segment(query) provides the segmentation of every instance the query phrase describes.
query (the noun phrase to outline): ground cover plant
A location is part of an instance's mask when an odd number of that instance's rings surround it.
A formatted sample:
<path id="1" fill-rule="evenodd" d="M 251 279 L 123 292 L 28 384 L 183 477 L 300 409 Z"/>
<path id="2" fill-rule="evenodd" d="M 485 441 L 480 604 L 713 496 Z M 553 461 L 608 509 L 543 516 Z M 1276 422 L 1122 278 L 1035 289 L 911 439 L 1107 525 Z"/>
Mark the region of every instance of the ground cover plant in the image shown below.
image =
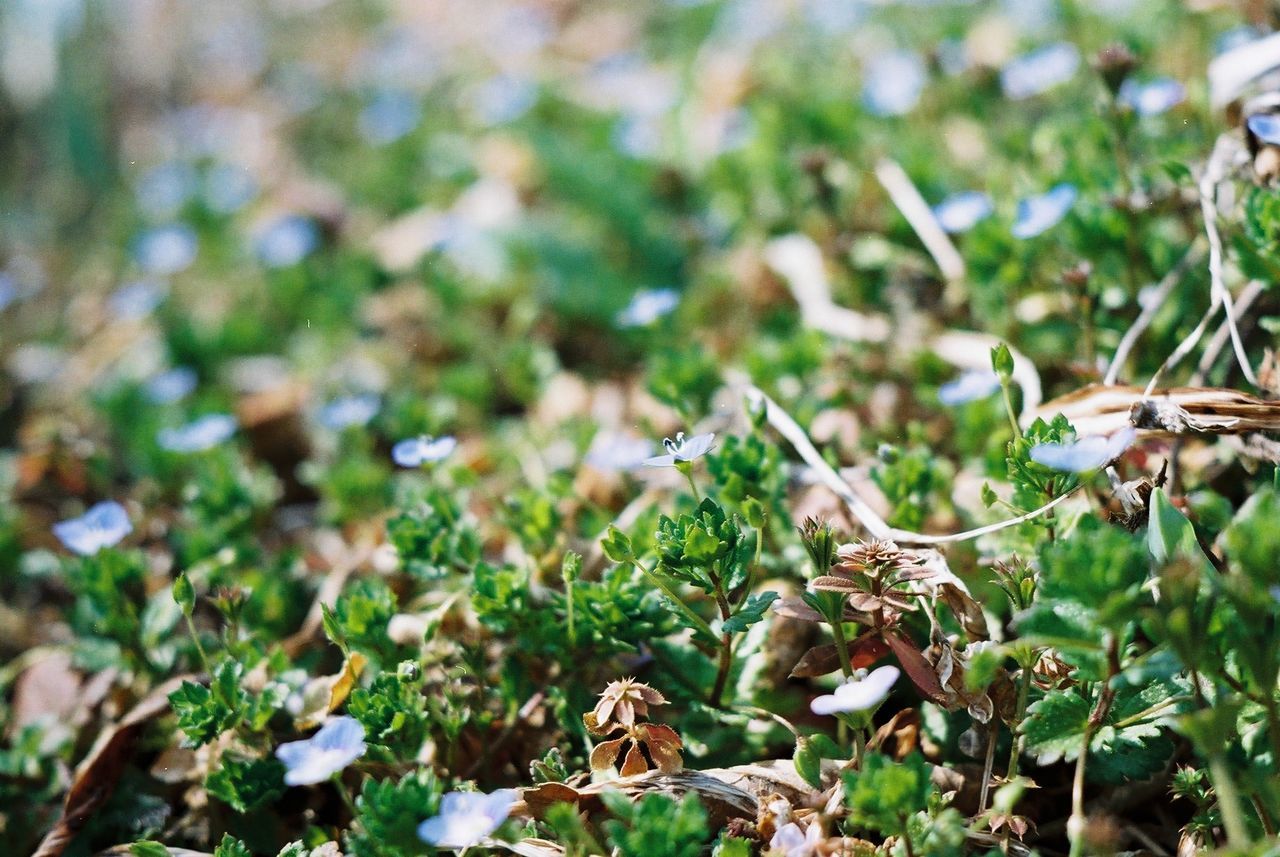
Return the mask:
<path id="1" fill-rule="evenodd" d="M 580 857 L 1280 853 L 1280 371 L 1275 360 L 1280 262 L 1280 10 L 1271 3 L 1152 0 L 501 2 L 497 0 L 229 0 L 217 3 L 14 0 L 0 19 L 0 844 L 2 854 L 262 857 L 403 857 L 450 853 Z"/>

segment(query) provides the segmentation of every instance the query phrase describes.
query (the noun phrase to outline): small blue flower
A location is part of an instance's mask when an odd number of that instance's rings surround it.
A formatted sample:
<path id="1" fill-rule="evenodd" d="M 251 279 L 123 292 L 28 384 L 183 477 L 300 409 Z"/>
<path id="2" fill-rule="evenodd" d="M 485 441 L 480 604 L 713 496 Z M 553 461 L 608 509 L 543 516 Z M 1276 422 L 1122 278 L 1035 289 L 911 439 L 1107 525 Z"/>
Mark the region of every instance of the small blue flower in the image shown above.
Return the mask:
<path id="1" fill-rule="evenodd" d="M 869 112 L 877 116 L 899 116 L 907 114 L 917 105 L 927 79 L 926 67 L 920 56 L 914 52 L 898 50 L 880 54 L 872 59 L 866 69 L 862 93 L 863 102 Z"/>
<path id="2" fill-rule="evenodd" d="M 530 110 L 537 102 L 538 88 L 534 82 L 525 78 L 503 74 L 494 77 L 476 87 L 470 94 L 472 107 L 480 121 L 486 125 L 500 125 L 514 122 Z"/>
<path id="3" fill-rule="evenodd" d="M 977 191 L 965 191 L 949 195 L 932 210 L 942 228 L 949 233 L 956 234 L 966 232 L 993 213 L 994 209 L 991 199 L 987 194 Z"/>
<path id="4" fill-rule="evenodd" d="M 157 436 L 159 446 L 169 452 L 182 453 L 193 453 L 208 450 L 224 442 L 232 436 L 236 429 L 236 422 L 234 417 L 224 414 L 207 414 L 179 427 L 161 429 Z"/>
<path id="5" fill-rule="evenodd" d="M 13 277 L 5 272 L 0 272 L 0 311 L 2 311 L 19 298 L 19 294 L 18 289 Z"/>
<path id="6" fill-rule="evenodd" d="M 1070 79 L 1076 73 L 1081 60 L 1078 48 L 1073 44 L 1066 42 L 1058 42 L 1044 46 L 1010 61 L 1001 71 L 1000 76 L 1002 89 L 1007 97 L 1014 100 L 1021 100 L 1041 94 Z"/>
<path id="7" fill-rule="evenodd" d="M 963 373 L 957 378 L 939 387 L 938 398 L 944 405 L 956 406 L 988 397 L 1000 389 L 999 375 L 990 370 L 970 370 Z"/>
<path id="8" fill-rule="evenodd" d="M 375 146 L 387 145 L 406 136 L 418 126 L 423 115 L 419 98 L 411 93 L 397 90 L 386 90 L 377 93 L 361 111 L 358 118 L 358 129 L 366 141 Z"/>
<path id="9" fill-rule="evenodd" d="M 420 467 L 424 463 L 440 461 L 453 451 L 457 443 L 456 438 L 449 436 L 434 438 L 424 435 L 418 437 L 401 440 L 392 447 L 392 458 L 397 465 L 408 468 Z"/>
<path id="10" fill-rule="evenodd" d="M 330 720 L 309 739 L 285 743 L 276 748 L 275 755 L 287 768 L 284 778 L 286 784 L 292 786 L 313 784 L 325 781 L 348 766 L 366 753 L 365 734 L 363 726 L 351 716 L 341 716 Z"/>
<path id="11" fill-rule="evenodd" d="M 680 293 L 673 289 L 664 288 L 662 289 L 641 289 L 634 294 L 630 302 L 617 316 L 615 320 L 618 326 L 626 328 L 648 326 L 675 310 L 680 300 Z"/>
<path id="12" fill-rule="evenodd" d="M 372 394 L 363 394 L 339 397 L 326 404 L 320 411 L 318 417 L 321 424 L 330 430 L 339 431 L 352 426 L 365 426 L 377 414 L 380 402 L 377 396 Z"/>
<path id="13" fill-rule="evenodd" d="M 211 168 L 205 177 L 203 191 L 204 202 L 211 211 L 220 214 L 230 214 L 238 211 L 250 202 L 257 194 L 257 183 L 247 169 L 242 166 L 228 163 L 220 163 Z"/>
<path id="14" fill-rule="evenodd" d="M 601 471 L 616 471 L 629 470 L 639 466 L 650 456 L 653 450 L 652 441 L 626 434 L 602 433 L 596 435 L 585 457 L 586 463 Z"/>
<path id="15" fill-rule="evenodd" d="M 198 380 L 196 372 L 189 367 L 182 366 L 167 370 L 150 378 L 144 386 L 144 392 L 149 401 L 155 404 L 173 404 L 185 398 L 195 390 Z"/>
<path id="16" fill-rule="evenodd" d="M 194 168 L 189 164 L 175 161 L 156 166 L 143 173 L 136 184 L 135 193 L 139 206 L 146 215 L 156 221 L 176 217 L 195 192 L 197 180 Z"/>
<path id="17" fill-rule="evenodd" d="M 274 221 L 263 230 L 255 240 L 255 249 L 260 260 L 267 268 L 283 268 L 292 266 L 303 260 L 319 245 L 319 234 L 314 222 L 308 218 L 297 215 L 286 215 Z"/>
<path id="18" fill-rule="evenodd" d="M 161 276 L 175 274 L 188 268 L 195 259 L 198 251 L 198 241 L 195 231 L 188 225 L 179 223 L 148 229 L 137 238 L 134 245 L 135 262 L 147 273 Z"/>
<path id="19" fill-rule="evenodd" d="M 1178 81 L 1168 77 L 1163 77 L 1144 83 L 1131 79 L 1125 80 L 1118 93 L 1118 102 L 1144 117 L 1158 116 L 1185 101 L 1186 94 L 1185 87 Z"/>
<path id="20" fill-rule="evenodd" d="M 107 307 L 115 318 L 122 321 L 131 321 L 146 318 L 164 299 L 167 292 L 163 285 L 152 281 L 140 280 L 122 286 L 110 295 L 107 301 Z"/>
<path id="21" fill-rule="evenodd" d="M 663 444 L 667 454 L 646 459 L 643 463 L 645 466 L 658 467 L 674 466 L 679 463 L 691 462 L 704 455 L 712 449 L 715 433 L 710 433 L 696 436 L 686 439 L 683 432 L 679 432 L 674 441 L 669 438 L 664 438 Z"/>
<path id="22" fill-rule="evenodd" d="M 1056 225 L 1066 216 L 1076 201 L 1077 191 L 1073 185 L 1066 183 L 1060 183 L 1044 194 L 1023 199 L 1018 204 L 1017 217 L 1011 231 L 1014 237 L 1025 239 L 1039 235 Z"/>
<path id="23" fill-rule="evenodd" d="M 1261 142 L 1272 145 L 1280 145 L 1280 115 L 1269 113 L 1258 113 L 1248 117 L 1247 126 L 1250 132 L 1258 138 Z"/>
<path id="24" fill-rule="evenodd" d="M 101 549 L 114 546 L 132 531 L 133 527 L 123 506 L 116 501 L 102 501 L 90 507 L 82 516 L 57 523 L 52 528 L 54 535 L 70 550 L 84 556 L 94 555 Z"/>
<path id="25" fill-rule="evenodd" d="M 422 822 L 418 828 L 418 835 L 424 841 L 437 848 L 464 849 L 475 845 L 498 829 L 508 817 L 517 798 L 517 792 L 512 789 L 501 789 L 489 794 L 474 792 L 449 792 L 442 797 L 439 814 Z"/>
<path id="26" fill-rule="evenodd" d="M 1126 451 L 1136 438 L 1136 431 L 1131 425 L 1109 436 L 1094 435 L 1063 443 L 1040 443 L 1032 447 L 1029 453 L 1031 460 L 1055 470 L 1064 472 L 1081 473 L 1099 469 L 1117 458 Z"/>

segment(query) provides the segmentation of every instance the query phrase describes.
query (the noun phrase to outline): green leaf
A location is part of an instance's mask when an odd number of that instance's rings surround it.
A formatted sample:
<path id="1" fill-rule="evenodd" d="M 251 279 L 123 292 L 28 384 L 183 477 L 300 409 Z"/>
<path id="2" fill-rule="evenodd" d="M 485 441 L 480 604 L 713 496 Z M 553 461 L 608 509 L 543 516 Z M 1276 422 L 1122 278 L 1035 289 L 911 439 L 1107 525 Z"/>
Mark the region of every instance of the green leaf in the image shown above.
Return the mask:
<path id="1" fill-rule="evenodd" d="M 816 789 L 821 788 L 821 756 L 811 741 L 804 737 L 797 737 L 793 760 L 796 772 L 811 786 Z"/>
<path id="2" fill-rule="evenodd" d="M 346 834 L 346 851 L 349 857 L 418 857 L 427 849 L 417 835 L 417 827 L 423 820 L 437 814 L 442 790 L 433 773 L 424 769 L 404 776 L 399 781 L 367 779 L 356 802 L 357 813 L 355 821 Z"/>
<path id="3" fill-rule="evenodd" d="M 1202 565 L 1209 564 L 1200 547 L 1191 523 L 1169 500 L 1163 489 L 1158 487 L 1152 490 L 1149 503 L 1150 511 L 1148 531 L 1148 546 L 1151 554 L 1157 563 L 1166 564 L 1178 557 L 1192 560 Z"/>
<path id="4" fill-rule="evenodd" d="M 286 790 L 283 778 L 286 767 L 275 758 L 239 759 L 224 753 L 218 769 L 209 775 L 205 784 L 209 793 L 230 806 L 238 813 L 246 813 L 275 800 Z"/>
<path id="5" fill-rule="evenodd" d="M 913 752 L 898 763 L 880 753 L 867 753 L 860 771 L 844 774 L 844 791 L 853 819 L 857 824 L 884 835 L 901 835 L 905 829 L 906 819 L 925 809 L 933 789 L 928 766 L 920 754 Z"/>
<path id="6" fill-rule="evenodd" d="M 603 823 L 610 845 L 617 849 L 618 857 L 698 857 L 709 838 L 706 813 L 695 791 L 690 791 L 678 802 L 662 793 L 649 793 L 633 804 L 627 796 L 615 791 L 606 791 L 601 795 L 606 805 L 618 818 Z"/>
<path id="7" fill-rule="evenodd" d="M 215 849 L 213 853 L 213 857 L 253 857 L 252 853 L 243 842 L 230 836 L 230 834 L 224 834 L 220 843 Z"/>
<path id="8" fill-rule="evenodd" d="M 184 615 L 189 617 L 193 613 L 196 597 L 193 585 L 185 573 L 180 573 L 174 583 L 172 591 L 173 597 Z"/>
<path id="9" fill-rule="evenodd" d="M 224 731 L 238 724 L 247 705 L 247 696 L 238 685 L 244 666 L 229 658 L 216 667 L 209 687 L 185 681 L 179 689 L 170 694 L 169 701 L 178 718 L 178 724 L 185 734 L 191 747 L 210 743 Z"/>
<path id="10" fill-rule="evenodd" d="M 142 840 L 134 843 L 130 845 L 130 854 L 134 857 L 170 857 L 170 852 L 168 847 L 158 842 L 147 840 Z"/>
<path id="11" fill-rule="evenodd" d="M 634 562 L 635 558 L 629 537 L 614 525 L 610 524 L 608 528 L 606 537 L 601 542 L 602 548 L 606 556 L 612 561 L 617 563 Z"/>
<path id="12" fill-rule="evenodd" d="M 771 604 L 780 597 L 778 593 L 773 591 L 768 591 L 751 595 L 738 611 L 723 623 L 722 630 L 727 633 L 737 633 L 747 630 L 750 626 L 762 621 Z"/>
<path id="13" fill-rule="evenodd" d="M 1078 756 L 1083 744 L 1083 738 L 1091 709 L 1090 703 L 1081 696 L 1075 688 L 1051 692 L 1028 707 L 1027 715 L 1018 731 L 1024 736 L 1026 751 L 1036 756 L 1041 766 L 1061 761 L 1072 761 Z"/>

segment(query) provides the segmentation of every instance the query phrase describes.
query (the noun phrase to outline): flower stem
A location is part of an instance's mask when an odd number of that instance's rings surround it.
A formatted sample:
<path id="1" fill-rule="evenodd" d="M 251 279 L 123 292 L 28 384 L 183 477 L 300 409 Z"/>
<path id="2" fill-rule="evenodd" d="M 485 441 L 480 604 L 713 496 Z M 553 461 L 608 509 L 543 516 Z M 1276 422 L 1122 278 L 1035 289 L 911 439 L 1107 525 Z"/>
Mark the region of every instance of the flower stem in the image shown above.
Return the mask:
<path id="1" fill-rule="evenodd" d="M 211 673 L 210 663 L 206 652 L 201 642 L 192 618 L 190 614 L 184 614 L 186 623 L 189 633 L 196 648 L 204 669 L 206 673 Z"/>
<path id="2" fill-rule="evenodd" d="M 683 466 L 678 467 L 686 477 L 696 504 L 700 504 L 702 499 L 692 475 L 692 466 L 684 462 Z"/>
<path id="3" fill-rule="evenodd" d="M 1008 379 L 1001 375 L 1000 381 L 1005 408 L 1015 440 L 1023 435 L 1018 424 L 1016 413 L 1014 409 L 1010 389 L 1010 384 Z"/>

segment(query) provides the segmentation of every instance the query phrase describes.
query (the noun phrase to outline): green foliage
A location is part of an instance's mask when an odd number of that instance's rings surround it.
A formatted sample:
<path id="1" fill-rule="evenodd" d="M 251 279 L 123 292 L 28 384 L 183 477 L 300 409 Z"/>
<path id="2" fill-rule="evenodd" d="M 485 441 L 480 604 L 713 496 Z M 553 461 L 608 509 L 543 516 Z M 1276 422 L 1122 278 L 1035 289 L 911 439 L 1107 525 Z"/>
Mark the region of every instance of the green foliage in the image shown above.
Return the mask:
<path id="1" fill-rule="evenodd" d="M 344 850 L 353 857 L 417 857 L 435 852 L 417 836 L 417 827 L 423 820 L 437 814 L 442 790 L 434 774 L 429 769 L 422 769 L 395 780 L 366 779 L 361 792 L 356 799 L 356 821 L 346 834 Z"/>
<path id="2" fill-rule="evenodd" d="M 1031 511 L 1057 496 L 1071 491 L 1078 483 L 1078 477 L 1073 474 L 1064 474 L 1031 460 L 1030 452 L 1033 447 L 1042 443 L 1064 443 L 1074 439 L 1074 430 L 1064 416 L 1057 414 L 1048 424 L 1038 417 L 1020 436 L 1009 442 L 1006 453 L 1007 478 L 1014 487 L 1012 503 L 1015 508 L 1025 511 Z M 1050 519 L 1042 517 L 1037 519 L 1044 527 Z"/>
<path id="3" fill-rule="evenodd" d="M 347 705 L 347 712 L 364 726 L 367 743 L 384 745 L 397 758 L 415 758 L 427 735 L 430 720 L 423 693 L 421 671 L 410 661 L 413 669 L 379 673 L 368 688 L 357 688 L 351 692 Z"/>
<path id="4" fill-rule="evenodd" d="M 397 609 L 397 601 L 394 593 L 386 583 L 380 580 L 366 578 L 354 582 L 335 603 L 325 622 L 325 629 L 331 640 L 342 647 L 354 649 L 388 663 L 396 661 L 396 647 L 387 635 L 387 625 Z"/>
<path id="5" fill-rule="evenodd" d="M 480 557 L 479 535 L 466 519 L 461 498 L 457 492 L 447 491 L 433 485 L 410 493 L 400 504 L 401 512 L 386 523 L 388 536 L 406 572 L 425 581 L 439 579 L 451 571 L 469 571 Z"/>
<path id="6" fill-rule="evenodd" d="M 1178 714 L 1190 708 L 1190 697 L 1185 682 L 1164 681 L 1138 686 L 1120 686 L 1102 722 L 1091 737 L 1089 745 L 1090 760 L 1086 770 L 1091 779 L 1111 783 L 1145 779 L 1163 767 L 1174 748 L 1167 730 Z M 1085 698 L 1078 687 L 1049 692 L 1030 706 L 1021 730 L 1026 739 L 1026 749 L 1038 757 L 1041 764 L 1050 764 L 1059 760 L 1074 761 L 1082 751 L 1088 721 L 1094 708 L 1094 700 Z"/>
<path id="7" fill-rule="evenodd" d="M 248 695 L 239 687 L 244 668 L 238 661 L 224 660 L 215 667 L 208 687 L 187 681 L 169 696 L 170 703 L 177 716 L 179 728 L 186 734 L 188 745 L 197 747 L 211 742 L 223 732 L 239 723 L 248 706 Z"/>
<path id="8" fill-rule="evenodd" d="M 707 468 L 719 489 L 719 496 L 729 507 L 745 513 L 745 505 L 749 499 L 755 500 L 771 513 L 780 516 L 780 522 L 785 526 L 789 519 L 782 501 L 785 492 L 786 474 L 778 447 L 764 438 L 758 431 L 744 436 L 732 435 L 724 437 L 715 453 L 707 457 Z"/>
<path id="9" fill-rule="evenodd" d="M 728 515 L 722 507 L 710 498 L 704 498 L 693 515 L 683 514 L 677 520 L 664 515 L 659 520 L 657 543 L 661 570 L 677 579 L 694 584 L 710 594 L 718 588 L 717 580 L 730 589 L 742 581 L 751 549 L 745 540 L 736 520 Z"/>
<path id="10" fill-rule="evenodd" d="M 778 593 L 771 591 L 750 595 L 746 600 L 730 618 L 724 621 L 722 628 L 725 632 L 734 633 L 745 631 L 751 626 L 763 620 L 769 608 L 779 597 Z"/>
<path id="11" fill-rule="evenodd" d="M 885 445 L 878 451 L 876 463 L 872 470 L 872 478 L 888 500 L 891 510 L 888 519 L 892 525 L 906 529 L 919 530 L 929 514 L 934 511 L 949 491 L 949 476 L 942 461 L 926 447 L 913 445 L 905 449 Z"/>
<path id="12" fill-rule="evenodd" d="M 218 769 L 208 775 L 205 785 L 210 794 L 227 804 L 238 813 L 249 812 L 278 798 L 285 790 L 283 779 L 284 765 L 274 758 L 250 759 L 238 758 L 229 754 L 223 754 Z"/>
<path id="13" fill-rule="evenodd" d="M 616 818 L 603 824 L 609 843 L 621 857 L 696 857 L 701 854 L 710 837 L 707 827 L 707 812 L 692 789 L 679 802 L 661 793 L 649 793 L 633 803 L 631 799 L 618 792 L 606 791 L 600 794 L 605 805 Z"/>
<path id="14" fill-rule="evenodd" d="M 220 842 L 213 852 L 213 857 L 253 857 L 252 853 L 246 845 L 241 841 L 232 837 L 230 834 L 224 834 Z"/>
<path id="15" fill-rule="evenodd" d="M 908 820 L 916 813 L 926 809 L 932 790 L 928 765 L 918 753 L 912 753 L 898 763 L 879 753 L 869 753 L 864 757 L 861 770 L 844 774 L 844 792 L 853 822 L 862 828 L 886 835 L 899 835 L 907 829 Z"/>

